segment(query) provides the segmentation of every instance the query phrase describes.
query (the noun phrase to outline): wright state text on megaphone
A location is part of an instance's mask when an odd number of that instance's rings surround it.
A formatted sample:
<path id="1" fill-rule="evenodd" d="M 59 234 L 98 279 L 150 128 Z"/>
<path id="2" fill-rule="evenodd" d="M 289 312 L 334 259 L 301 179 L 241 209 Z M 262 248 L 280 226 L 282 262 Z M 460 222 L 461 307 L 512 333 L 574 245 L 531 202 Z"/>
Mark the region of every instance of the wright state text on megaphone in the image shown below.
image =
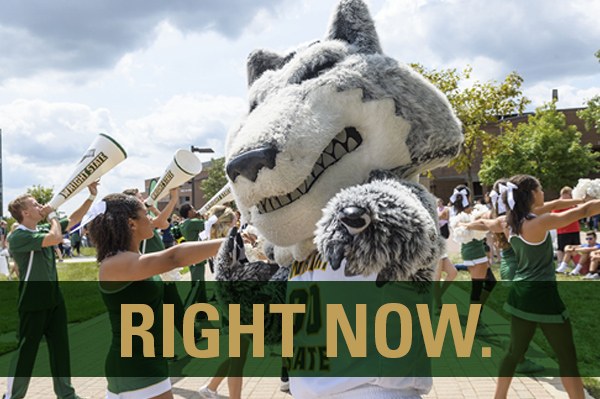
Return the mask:
<path id="1" fill-rule="evenodd" d="M 75 167 L 73 173 L 69 178 L 64 186 L 54 197 L 49 204 L 55 209 L 74 196 L 90 184 L 109 171 L 122 161 L 126 159 L 127 155 L 126 151 L 112 138 L 106 134 L 100 133 L 86 151 L 81 159 Z"/>
<path id="2" fill-rule="evenodd" d="M 146 203 L 151 204 L 161 199 L 168 193 L 170 189 L 177 187 L 186 182 L 201 172 L 202 168 L 202 162 L 191 152 L 184 149 L 178 149 L 173 157 L 173 158 L 160 179 L 146 200 Z"/>
<path id="3" fill-rule="evenodd" d="M 204 214 L 214 206 L 224 204 L 224 203 L 233 201 L 234 199 L 229 182 L 224 187 L 207 202 L 198 212 L 198 214 Z"/>

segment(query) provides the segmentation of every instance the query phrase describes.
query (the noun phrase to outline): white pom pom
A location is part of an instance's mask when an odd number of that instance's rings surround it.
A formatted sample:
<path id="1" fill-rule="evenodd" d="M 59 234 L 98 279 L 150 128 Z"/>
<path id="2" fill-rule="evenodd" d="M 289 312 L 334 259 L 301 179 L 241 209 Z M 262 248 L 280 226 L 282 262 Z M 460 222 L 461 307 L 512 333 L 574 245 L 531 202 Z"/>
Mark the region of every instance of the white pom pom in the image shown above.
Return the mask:
<path id="1" fill-rule="evenodd" d="M 463 226 L 458 226 L 459 223 L 471 223 L 471 215 L 462 212 L 457 215 L 450 217 L 449 224 L 453 232 L 453 240 L 458 243 L 467 243 L 473 240 L 473 235 L 472 231 L 468 229 Z"/>
<path id="2" fill-rule="evenodd" d="M 489 213 L 489 209 L 484 205 L 480 204 L 476 204 L 473 209 L 474 210 L 470 213 L 471 219 L 471 221 L 474 221 L 480 218 Z"/>
<path id="3" fill-rule="evenodd" d="M 583 198 L 587 195 L 596 198 L 600 198 L 600 179 L 593 179 L 595 180 L 587 179 L 579 179 L 577 186 L 572 190 L 573 198 Z"/>

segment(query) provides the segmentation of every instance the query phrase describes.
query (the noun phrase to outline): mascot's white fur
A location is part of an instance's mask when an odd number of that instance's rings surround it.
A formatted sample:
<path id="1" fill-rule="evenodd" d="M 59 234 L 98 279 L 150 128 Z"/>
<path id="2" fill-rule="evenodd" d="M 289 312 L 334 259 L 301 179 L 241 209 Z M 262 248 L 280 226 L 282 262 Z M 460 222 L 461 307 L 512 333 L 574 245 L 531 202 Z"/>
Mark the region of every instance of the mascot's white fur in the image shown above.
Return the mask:
<path id="1" fill-rule="evenodd" d="M 233 236 L 223 245 L 216 264 L 217 280 L 284 280 L 289 277 L 289 263 L 304 261 L 317 251 L 334 271 L 340 271 L 343 276 L 375 276 L 379 283 L 397 280 L 432 280 L 436 264 L 444 249 L 444 242 L 439 233 L 435 203 L 431 195 L 415 181 L 420 173 L 448 163 L 458 152 L 463 139 L 460 124 L 443 94 L 410 67 L 383 54 L 369 11 L 361 0 L 342 0 L 335 10 L 325 39 L 300 48 L 286 55 L 281 55 L 262 49 L 253 51 L 248 58 L 249 110 L 229 132 L 226 145 L 227 172 L 235 199 L 245 221 L 256 228 L 273 245 L 271 255 L 282 268 L 266 267 L 261 263 L 244 263 Z M 233 293 L 221 293 L 226 297 Z"/>

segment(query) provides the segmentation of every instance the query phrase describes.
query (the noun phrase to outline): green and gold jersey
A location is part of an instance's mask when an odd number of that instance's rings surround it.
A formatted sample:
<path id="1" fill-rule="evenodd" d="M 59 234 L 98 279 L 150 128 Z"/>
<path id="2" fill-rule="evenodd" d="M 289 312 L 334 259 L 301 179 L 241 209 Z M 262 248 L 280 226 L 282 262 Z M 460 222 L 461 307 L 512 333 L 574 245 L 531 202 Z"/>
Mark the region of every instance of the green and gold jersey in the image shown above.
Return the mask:
<path id="1" fill-rule="evenodd" d="M 31 230 L 21 225 L 12 233 L 9 239 L 10 249 L 19 270 L 20 281 L 18 307 L 19 311 L 37 311 L 51 308 L 58 304 L 61 297 L 58 285 L 58 279 L 55 260 L 55 251 L 53 246 L 42 247 L 43 241 L 50 228 L 50 224 L 38 225 L 36 230 Z M 68 224 L 68 219 L 63 217 L 60 221 L 62 234 L 66 231 Z"/>

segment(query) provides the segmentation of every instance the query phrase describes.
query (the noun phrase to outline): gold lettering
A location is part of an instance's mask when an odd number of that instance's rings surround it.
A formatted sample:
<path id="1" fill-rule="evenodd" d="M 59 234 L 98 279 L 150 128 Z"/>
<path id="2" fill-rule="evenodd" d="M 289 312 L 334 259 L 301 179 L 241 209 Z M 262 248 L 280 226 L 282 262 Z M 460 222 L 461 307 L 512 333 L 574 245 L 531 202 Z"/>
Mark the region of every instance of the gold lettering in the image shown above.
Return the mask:
<path id="1" fill-rule="evenodd" d="M 60 193 L 64 198 L 67 198 L 81 186 L 89 177 L 93 173 L 109 158 L 105 154 L 101 152 L 85 166 L 81 172 L 76 176 L 66 186 Z"/>
<path id="2" fill-rule="evenodd" d="M 349 350 L 351 357 L 366 357 L 366 304 L 356 304 L 356 336 L 354 336 L 350 325 L 342 304 L 327 304 L 327 311 L 326 315 L 327 321 L 327 352 L 329 357 L 337 357 L 337 325 L 339 324 L 341 330 Z"/>
<path id="3" fill-rule="evenodd" d="M 306 313 L 305 304 L 271 304 L 269 309 L 270 313 L 282 313 L 282 357 L 289 357 L 293 356 L 293 319 L 295 313 Z"/>
<path id="4" fill-rule="evenodd" d="M 219 329 L 202 329 L 202 336 L 206 337 L 208 341 L 208 346 L 206 350 L 199 350 L 196 346 L 194 332 L 194 321 L 198 312 L 205 312 L 209 321 L 215 321 L 219 320 L 219 314 L 217 309 L 212 305 L 205 303 L 198 303 L 189 306 L 184 315 L 184 334 L 183 338 L 184 342 L 184 348 L 189 355 L 195 358 L 211 358 L 219 356 Z"/>
<path id="5" fill-rule="evenodd" d="M 174 357 L 174 304 L 164 304 L 163 307 L 163 357 Z"/>
<path id="6" fill-rule="evenodd" d="M 240 357 L 240 335 L 243 333 L 252 334 L 253 350 L 253 357 L 264 357 L 264 304 L 253 304 L 253 325 L 240 325 L 240 304 L 229 304 L 229 313 L 230 317 L 229 322 L 229 357 Z"/>
<path id="7" fill-rule="evenodd" d="M 375 324 L 375 341 L 378 352 L 383 356 L 390 358 L 399 358 L 405 356 L 410 350 L 412 342 L 412 318 L 409 309 L 404 305 L 397 303 L 387 303 L 380 307 L 376 315 Z M 387 319 L 390 312 L 396 312 L 400 316 L 401 328 L 401 338 L 399 347 L 395 350 L 391 350 L 387 343 Z"/>
<path id="8" fill-rule="evenodd" d="M 134 335 L 141 336 L 143 343 L 143 353 L 144 357 L 155 357 L 154 344 L 154 338 L 148 330 L 152 327 L 154 320 L 154 315 L 150 306 L 143 304 L 121 304 L 121 357 L 132 357 L 132 339 Z M 142 324 L 139 326 L 132 326 L 132 316 L 133 312 L 142 314 Z"/>
<path id="9" fill-rule="evenodd" d="M 471 303 L 464 338 L 462 334 L 462 330 L 456 304 L 443 304 L 440 316 L 436 335 L 434 338 L 428 305 L 424 304 L 417 304 L 417 310 L 418 312 L 426 350 L 429 357 L 440 357 L 447 328 L 448 323 L 450 324 L 452 333 L 454 340 L 456 351 L 458 357 L 470 357 L 478 319 L 481 308 L 481 304 L 472 304 Z"/>

